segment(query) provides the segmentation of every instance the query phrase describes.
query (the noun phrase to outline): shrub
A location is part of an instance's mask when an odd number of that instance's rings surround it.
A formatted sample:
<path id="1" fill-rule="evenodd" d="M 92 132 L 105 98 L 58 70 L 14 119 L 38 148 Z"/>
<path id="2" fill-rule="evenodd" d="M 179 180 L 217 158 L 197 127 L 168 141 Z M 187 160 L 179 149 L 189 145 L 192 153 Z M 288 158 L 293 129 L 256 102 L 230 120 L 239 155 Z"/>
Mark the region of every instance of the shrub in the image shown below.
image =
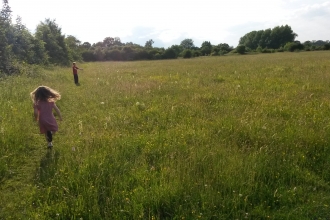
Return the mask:
<path id="1" fill-rule="evenodd" d="M 301 50 L 305 49 L 304 48 L 304 47 L 301 43 L 295 42 L 288 42 L 284 47 L 284 49 L 291 52 Z"/>
<path id="2" fill-rule="evenodd" d="M 236 47 L 236 52 L 240 54 L 244 54 L 246 50 L 245 51 L 245 46 L 244 45 L 240 45 Z"/>
<path id="3" fill-rule="evenodd" d="M 330 50 L 330 43 L 326 44 L 323 46 L 324 51 L 325 50 Z"/>
<path id="4" fill-rule="evenodd" d="M 169 48 L 167 49 L 166 49 L 163 55 L 164 59 L 176 59 L 177 57 L 177 55 L 174 49 L 173 48 Z"/>
<path id="5" fill-rule="evenodd" d="M 201 51 L 195 50 L 193 52 L 193 57 L 199 57 L 201 53 L 199 52 Z"/>
<path id="6" fill-rule="evenodd" d="M 185 49 L 183 52 L 183 58 L 191 58 L 192 56 L 192 51 L 188 49 Z"/>

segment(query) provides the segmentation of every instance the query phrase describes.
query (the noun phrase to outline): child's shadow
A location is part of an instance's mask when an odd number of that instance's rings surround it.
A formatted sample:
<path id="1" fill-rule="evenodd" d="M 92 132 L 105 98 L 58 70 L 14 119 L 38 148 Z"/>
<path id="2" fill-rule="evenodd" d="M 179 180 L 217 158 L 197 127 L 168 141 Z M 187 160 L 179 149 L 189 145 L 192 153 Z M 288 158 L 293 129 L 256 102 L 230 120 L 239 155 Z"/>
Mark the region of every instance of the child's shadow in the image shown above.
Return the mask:
<path id="1" fill-rule="evenodd" d="M 56 175 L 58 162 L 59 156 L 59 152 L 54 150 L 55 149 L 51 150 L 48 149 L 44 157 L 42 158 L 41 159 L 39 167 L 37 168 L 36 175 L 36 181 L 44 185 L 49 185 L 52 181 L 53 177 Z"/>

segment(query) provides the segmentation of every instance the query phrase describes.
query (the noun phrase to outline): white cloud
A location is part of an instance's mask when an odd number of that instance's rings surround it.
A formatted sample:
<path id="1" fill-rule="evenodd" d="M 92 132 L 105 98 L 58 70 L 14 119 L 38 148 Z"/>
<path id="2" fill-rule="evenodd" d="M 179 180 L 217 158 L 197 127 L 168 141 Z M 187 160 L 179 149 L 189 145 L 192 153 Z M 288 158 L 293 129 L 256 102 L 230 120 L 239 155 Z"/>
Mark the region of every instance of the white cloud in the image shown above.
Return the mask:
<path id="1" fill-rule="evenodd" d="M 288 24 L 299 35 L 298 40 L 307 40 L 318 39 L 325 40 L 330 38 L 330 30 L 327 23 L 330 19 L 330 1 L 320 0 L 228 0 L 205 0 L 201 1 L 181 0 L 153 1 L 155 0 L 123 0 L 119 1 L 95 0 L 91 1 L 69 0 L 59 0 L 55 1 L 35 0 L 24 1 L 20 0 L 10 0 L 9 4 L 13 11 L 14 20 L 17 14 L 21 16 L 24 24 L 33 32 L 40 21 L 44 22 L 45 18 L 56 19 L 56 23 L 62 28 L 62 33 L 75 36 L 83 42 L 95 43 L 102 40 L 106 37 L 120 37 L 123 42 L 131 42 L 143 45 L 148 40 L 152 38 L 155 42 L 154 46 L 168 47 L 174 44 L 179 44 L 185 38 L 192 38 L 197 47 L 204 41 L 209 41 L 213 44 L 226 43 L 232 46 L 237 46 L 240 37 L 251 31 L 266 29 Z"/>

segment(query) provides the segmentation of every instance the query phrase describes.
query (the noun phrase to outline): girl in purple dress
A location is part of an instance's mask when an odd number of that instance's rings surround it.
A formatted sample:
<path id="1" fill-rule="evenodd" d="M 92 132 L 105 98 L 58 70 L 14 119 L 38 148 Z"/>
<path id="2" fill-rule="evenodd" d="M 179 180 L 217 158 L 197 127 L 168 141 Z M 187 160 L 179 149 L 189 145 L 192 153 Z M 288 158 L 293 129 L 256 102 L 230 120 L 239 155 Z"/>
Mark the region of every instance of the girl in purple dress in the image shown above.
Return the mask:
<path id="1" fill-rule="evenodd" d="M 46 86 L 40 86 L 30 93 L 33 103 L 34 115 L 39 124 L 41 134 L 45 134 L 46 139 L 48 143 L 48 148 L 53 148 L 52 139 L 52 135 L 58 130 L 58 126 L 55 118 L 53 114 L 53 108 L 61 121 L 62 117 L 59 109 L 56 105 L 55 102 L 61 98 L 61 95 L 56 91 Z"/>

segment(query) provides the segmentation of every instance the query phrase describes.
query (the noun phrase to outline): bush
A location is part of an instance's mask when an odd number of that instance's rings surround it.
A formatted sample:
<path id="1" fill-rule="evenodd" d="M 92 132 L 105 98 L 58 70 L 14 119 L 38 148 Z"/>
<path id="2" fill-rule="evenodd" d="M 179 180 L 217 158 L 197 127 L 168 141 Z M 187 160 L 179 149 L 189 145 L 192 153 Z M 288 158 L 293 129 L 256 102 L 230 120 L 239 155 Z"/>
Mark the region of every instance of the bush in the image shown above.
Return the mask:
<path id="1" fill-rule="evenodd" d="M 244 45 L 240 45 L 236 47 L 236 52 L 240 54 L 245 54 L 245 46 Z"/>
<path id="2" fill-rule="evenodd" d="M 273 51 L 273 49 L 269 49 L 265 48 L 260 52 L 265 53 L 272 53 Z"/>
<path id="3" fill-rule="evenodd" d="M 193 57 L 199 57 L 201 55 L 200 51 L 196 50 L 194 50 L 193 53 Z"/>
<path id="4" fill-rule="evenodd" d="M 257 52 L 262 52 L 262 50 L 263 50 L 261 46 L 258 46 L 256 49 Z"/>
<path id="5" fill-rule="evenodd" d="M 192 56 L 192 51 L 188 49 L 185 49 L 183 52 L 183 58 L 191 58 Z"/>
<path id="6" fill-rule="evenodd" d="M 170 48 L 169 48 L 167 49 L 166 49 L 163 55 L 164 59 L 176 59 L 177 57 L 177 55 L 174 49 Z"/>
<path id="7" fill-rule="evenodd" d="M 284 52 L 284 50 L 281 46 L 281 48 L 275 50 L 275 52 Z"/>
<path id="8" fill-rule="evenodd" d="M 83 52 L 82 55 L 83 61 L 88 62 L 92 61 L 96 61 L 96 59 L 94 55 L 93 51 L 89 50 L 87 50 Z"/>
<path id="9" fill-rule="evenodd" d="M 288 42 L 284 47 L 284 49 L 291 52 L 296 51 L 303 50 L 304 48 L 304 47 L 301 43 L 295 42 Z"/>
<path id="10" fill-rule="evenodd" d="M 330 43 L 326 44 L 323 46 L 324 51 L 325 50 L 330 50 Z"/>

